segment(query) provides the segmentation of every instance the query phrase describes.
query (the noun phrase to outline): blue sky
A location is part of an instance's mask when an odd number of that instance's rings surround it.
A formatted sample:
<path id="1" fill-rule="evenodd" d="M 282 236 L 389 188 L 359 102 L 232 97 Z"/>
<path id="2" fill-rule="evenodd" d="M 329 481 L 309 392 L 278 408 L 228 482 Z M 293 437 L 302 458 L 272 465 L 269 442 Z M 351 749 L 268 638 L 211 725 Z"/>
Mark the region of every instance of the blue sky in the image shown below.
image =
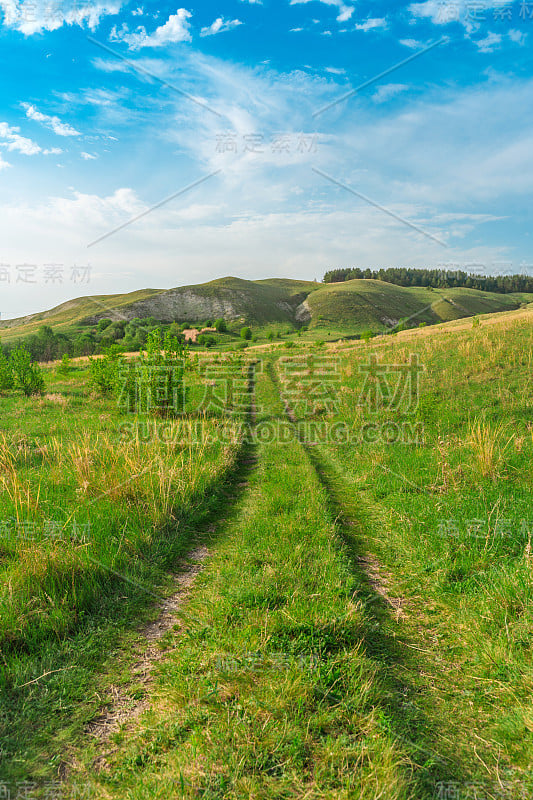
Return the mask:
<path id="1" fill-rule="evenodd" d="M 407 4 L 359 0 L 241 0 L 178 5 L 101 0 L 0 0 L 2 22 L 0 36 L 4 65 L 0 127 L 0 311 L 3 319 L 40 310 L 76 296 L 127 291 L 148 286 L 164 288 L 209 280 L 218 276 L 320 278 L 326 269 L 338 266 L 446 266 L 480 272 L 529 272 L 533 269 L 530 237 L 533 136 L 533 3 L 494 0 L 431 0 Z"/>

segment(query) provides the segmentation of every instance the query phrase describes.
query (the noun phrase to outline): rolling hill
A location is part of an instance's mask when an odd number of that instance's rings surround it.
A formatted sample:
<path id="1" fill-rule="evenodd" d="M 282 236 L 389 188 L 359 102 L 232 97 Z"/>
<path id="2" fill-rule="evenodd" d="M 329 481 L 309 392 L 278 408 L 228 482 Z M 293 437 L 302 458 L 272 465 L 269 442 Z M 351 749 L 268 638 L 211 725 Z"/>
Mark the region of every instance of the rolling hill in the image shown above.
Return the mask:
<path id="1" fill-rule="evenodd" d="M 94 326 L 102 317 L 117 320 L 152 317 L 163 323 L 178 322 L 201 323 L 208 319 L 223 317 L 236 328 L 245 323 L 259 329 L 278 323 L 294 328 L 306 325 L 318 333 L 323 329 L 343 335 L 356 334 L 369 329 L 377 333 L 393 328 L 402 320 L 408 320 L 408 325 L 415 326 L 422 322 L 430 324 L 481 314 L 513 310 L 523 304 L 533 302 L 533 294 L 499 294 L 470 289 L 434 289 L 415 287 L 403 287 L 372 279 L 357 279 L 344 282 L 328 284 L 279 278 L 251 281 L 233 277 L 227 277 L 201 284 L 168 289 L 145 289 L 126 294 L 98 295 L 73 299 L 50 310 L 20 318 L 0 322 L 0 337 L 7 342 L 35 333 L 43 323 L 66 333 Z"/>

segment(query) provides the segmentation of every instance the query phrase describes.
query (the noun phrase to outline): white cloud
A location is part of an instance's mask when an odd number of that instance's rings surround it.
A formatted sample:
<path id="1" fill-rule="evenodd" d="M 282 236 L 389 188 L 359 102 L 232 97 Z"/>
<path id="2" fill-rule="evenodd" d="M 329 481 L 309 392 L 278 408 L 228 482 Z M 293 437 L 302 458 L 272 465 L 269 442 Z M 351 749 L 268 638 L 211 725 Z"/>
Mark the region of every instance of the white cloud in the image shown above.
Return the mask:
<path id="1" fill-rule="evenodd" d="M 144 8 L 142 7 L 138 7 L 137 9 L 133 9 L 131 13 L 132 13 L 133 16 L 140 16 L 144 15 Z"/>
<path id="2" fill-rule="evenodd" d="M 356 24 L 355 27 L 356 30 L 360 30 L 365 32 L 381 28 L 386 28 L 388 24 L 386 19 L 382 18 L 372 18 L 360 23 Z"/>
<path id="3" fill-rule="evenodd" d="M 363 22 L 358 23 L 355 27 L 355 31 L 372 31 L 378 28 L 386 28 L 388 23 L 386 19 L 380 18 L 373 19 L 368 19 Z"/>
<path id="4" fill-rule="evenodd" d="M 502 35 L 491 32 L 489 32 L 485 38 L 478 40 L 473 40 L 475 45 L 481 52 L 488 53 L 493 52 L 494 49 L 501 44 L 502 40 Z"/>
<path id="5" fill-rule="evenodd" d="M 92 64 L 95 68 L 107 73 L 120 72 L 124 73 L 129 72 L 132 70 L 131 66 L 124 62 L 116 59 L 107 59 L 99 57 L 93 59 Z"/>
<path id="6" fill-rule="evenodd" d="M 241 0 L 241 2 L 246 2 L 250 4 L 261 5 L 263 5 L 263 0 Z"/>
<path id="7" fill-rule="evenodd" d="M 454 2 L 442 2 L 442 0 L 426 0 L 426 2 L 416 3 L 411 3 L 409 9 L 414 19 L 430 19 L 434 24 L 443 25 L 454 23 L 462 23 L 467 30 L 475 30 L 481 23 L 498 19 L 499 9 L 509 9 L 509 0 L 478 0 L 474 3 L 469 0 L 454 0 Z"/>
<path id="8" fill-rule="evenodd" d="M 19 132 L 20 128 L 15 126 L 11 126 L 5 122 L 0 122 L 0 141 L 0 146 L 11 152 L 18 152 L 24 155 L 30 156 L 39 154 L 48 155 L 57 155 L 63 152 L 60 148 L 52 147 L 54 148 L 44 149 L 31 139 L 21 136 Z M 10 166 L 7 162 L 3 162 L 0 155 L 0 169 Z"/>
<path id="9" fill-rule="evenodd" d="M 511 29 L 508 33 L 509 38 L 515 43 L 520 45 L 524 45 L 527 38 L 527 34 L 521 31 L 515 29 Z"/>
<path id="10" fill-rule="evenodd" d="M 123 0 L 89 0 L 80 4 L 72 3 L 70 9 L 67 3 L 52 3 L 47 0 L 0 0 L 0 8 L 3 12 L 3 26 L 16 29 L 26 35 L 30 35 L 60 28 L 64 25 L 77 25 L 81 27 L 86 26 L 93 30 L 97 27 L 102 17 L 119 13 Z"/>
<path id="11" fill-rule="evenodd" d="M 393 83 L 381 85 L 373 95 L 372 98 L 375 102 L 380 103 L 385 102 L 398 94 L 411 88 L 409 85 L 403 84 L 396 84 Z"/>
<path id="12" fill-rule="evenodd" d="M 338 10 L 337 22 L 344 22 L 350 19 L 354 11 L 354 7 L 347 5 L 341 0 L 317 0 L 326 5 L 336 7 Z M 314 2 L 314 0 L 290 0 L 290 5 L 304 4 L 310 2 Z"/>
<path id="13" fill-rule="evenodd" d="M 179 8 L 175 14 L 169 16 L 168 20 L 151 34 L 147 33 L 144 26 L 139 26 L 134 32 L 130 32 L 125 22 L 118 31 L 115 25 L 112 29 L 109 37 L 110 41 L 123 41 L 133 50 L 149 47 L 159 47 L 178 42 L 188 42 L 192 40 L 190 29 L 192 24 L 188 21 L 192 15 L 186 8 Z"/>
<path id="14" fill-rule="evenodd" d="M 236 19 L 232 20 L 226 20 L 222 17 L 218 17 L 210 26 L 202 27 L 200 35 L 203 37 L 213 35 L 231 30 L 243 24 L 240 20 Z"/>
<path id="15" fill-rule="evenodd" d="M 296 27 L 289 30 L 289 32 L 300 32 L 304 31 L 304 28 L 300 27 Z"/>
<path id="16" fill-rule="evenodd" d="M 56 116 L 52 116 L 46 115 L 40 112 L 32 105 L 26 102 L 20 104 L 25 109 L 27 118 L 35 121 L 50 129 L 57 135 L 66 137 L 67 136 L 79 136 L 82 134 L 68 123 L 64 123 Z"/>
<path id="17" fill-rule="evenodd" d="M 423 47 L 423 43 L 415 39 L 401 39 L 399 43 L 411 49 L 420 49 Z"/>
<path id="18" fill-rule="evenodd" d="M 0 122 L 0 138 L 5 141 L 0 142 L 1 146 L 5 147 L 9 151 L 16 151 L 29 156 L 37 154 L 42 152 L 42 148 L 30 139 L 24 137 L 19 134 L 20 127 L 11 127 L 7 122 Z"/>
<path id="19" fill-rule="evenodd" d="M 510 41 L 523 47 L 528 34 L 512 29 L 506 34 L 498 34 L 490 31 L 485 38 L 476 40 L 472 39 L 473 42 L 481 53 L 491 53 L 497 48 L 503 45 L 504 41 Z"/>
<path id="20" fill-rule="evenodd" d="M 82 159 L 87 160 L 96 160 L 99 156 L 82 151 L 80 155 Z"/>

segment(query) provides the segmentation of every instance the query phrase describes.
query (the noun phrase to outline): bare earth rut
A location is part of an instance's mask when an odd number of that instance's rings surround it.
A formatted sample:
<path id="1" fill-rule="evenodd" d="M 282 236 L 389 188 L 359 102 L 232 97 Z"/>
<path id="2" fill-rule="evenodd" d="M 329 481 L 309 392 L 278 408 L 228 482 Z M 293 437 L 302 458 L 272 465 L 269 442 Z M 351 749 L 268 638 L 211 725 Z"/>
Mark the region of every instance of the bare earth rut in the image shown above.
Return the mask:
<path id="1" fill-rule="evenodd" d="M 154 667 L 163 657 L 165 651 L 158 646 L 165 634 L 180 624 L 175 616 L 185 602 L 198 575 L 203 569 L 205 560 L 209 554 L 208 548 L 202 545 L 191 550 L 182 560 L 182 568 L 175 576 L 176 591 L 171 595 L 161 600 L 158 604 L 159 613 L 156 620 L 148 625 L 140 633 L 146 644 L 146 648 L 138 660 L 133 666 L 133 676 L 130 685 L 141 686 L 147 690 L 153 682 L 152 672 Z M 110 701 L 104 712 L 87 726 L 86 733 L 98 739 L 103 749 L 109 738 L 125 724 L 134 722 L 150 705 L 150 695 L 135 701 L 128 692 L 128 685 L 119 688 L 112 687 Z M 107 757 L 112 751 L 100 753 L 95 760 L 93 765 L 97 770 L 105 769 Z"/>

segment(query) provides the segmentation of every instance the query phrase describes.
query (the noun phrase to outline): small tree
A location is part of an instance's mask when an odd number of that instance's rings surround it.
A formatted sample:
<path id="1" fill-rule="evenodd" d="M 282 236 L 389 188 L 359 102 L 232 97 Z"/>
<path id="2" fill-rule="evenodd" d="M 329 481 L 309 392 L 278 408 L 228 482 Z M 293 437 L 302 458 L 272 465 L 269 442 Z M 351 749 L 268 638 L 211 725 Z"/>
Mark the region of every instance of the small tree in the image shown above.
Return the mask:
<path id="1" fill-rule="evenodd" d="M 252 336 L 252 331 L 250 327 L 244 326 L 246 327 L 241 328 L 240 335 L 242 339 L 246 341 L 251 340 Z"/>
<path id="2" fill-rule="evenodd" d="M 129 396 L 127 402 L 130 409 L 139 412 L 145 411 L 161 416 L 177 416 L 182 412 L 185 404 L 185 390 L 183 380 L 188 352 L 181 342 L 167 332 L 163 337 L 162 330 L 155 328 L 149 335 L 145 352 L 141 352 L 138 362 L 130 362 L 129 369 L 123 389 Z"/>
<path id="3" fill-rule="evenodd" d="M 223 318 L 219 318 L 215 320 L 214 326 L 216 329 L 218 333 L 223 333 L 227 332 L 227 326 L 226 322 Z"/>
<path id="4" fill-rule="evenodd" d="M 95 359 L 91 358 L 89 366 L 89 381 L 93 388 L 102 394 L 106 394 L 116 389 L 117 377 L 120 367 L 124 360 L 117 345 L 113 345 L 106 352 L 102 358 Z"/>
<path id="5" fill-rule="evenodd" d="M 68 375 L 70 371 L 71 367 L 71 360 L 66 352 L 62 357 L 61 362 L 57 369 L 57 372 L 62 375 Z"/>
<path id="6" fill-rule="evenodd" d="M 36 363 L 32 362 L 31 355 L 24 344 L 19 344 L 11 353 L 10 360 L 14 375 L 14 385 L 23 392 L 26 397 L 43 393 L 45 386 L 44 380 L 40 366 Z"/>

